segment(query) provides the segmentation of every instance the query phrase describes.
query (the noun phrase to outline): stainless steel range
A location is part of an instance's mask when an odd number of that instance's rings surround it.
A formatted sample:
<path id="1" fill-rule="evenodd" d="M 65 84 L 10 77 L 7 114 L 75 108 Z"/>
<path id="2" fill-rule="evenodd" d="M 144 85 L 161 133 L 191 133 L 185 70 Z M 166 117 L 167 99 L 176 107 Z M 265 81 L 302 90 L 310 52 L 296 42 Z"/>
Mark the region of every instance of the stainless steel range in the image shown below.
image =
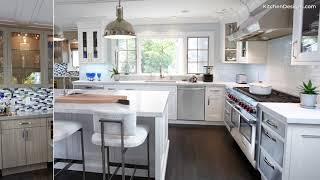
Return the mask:
<path id="1" fill-rule="evenodd" d="M 230 88 L 226 90 L 226 102 L 224 120 L 226 126 L 229 131 L 250 162 L 253 167 L 256 167 L 256 161 L 257 147 L 256 143 L 258 139 L 257 124 L 260 123 L 258 115 L 258 102 L 275 102 L 290 103 L 288 102 L 297 103 L 301 102 L 299 98 L 273 89 L 271 95 L 255 95 L 250 93 L 248 87 L 236 87 L 234 88 Z"/>

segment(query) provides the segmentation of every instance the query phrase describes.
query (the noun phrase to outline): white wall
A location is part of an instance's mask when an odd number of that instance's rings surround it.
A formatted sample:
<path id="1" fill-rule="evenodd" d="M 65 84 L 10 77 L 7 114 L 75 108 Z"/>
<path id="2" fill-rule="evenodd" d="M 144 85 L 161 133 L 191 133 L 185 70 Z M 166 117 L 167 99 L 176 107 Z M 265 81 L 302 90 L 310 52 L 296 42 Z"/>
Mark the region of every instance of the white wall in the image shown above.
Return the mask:
<path id="1" fill-rule="evenodd" d="M 213 62 L 214 68 L 214 79 L 217 81 L 235 81 L 236 74 L 241 73 L 245 73 L 245 66 L 237 64 L 226 64 L 222 63 L 222 51 L 221 40 L 223 40 L 221 37 L 221 28 L 219 23 L 200 23 L 196 24 L 168 24 L 158 25 L 160 24 L 154 25 L 140 25 L 134 26 L 135 30 L 137 34 L 150 33 L 165 33 L 194 32 L 212 32 L 214 41 L 210 41 L 210 46 L 213 46 L 213 48 L 210 52 L 210 61 Z M 100 65 L 99 69 L 106 69 L 111 66 L 110 63 L 114 61 L 114 56 L 110 48 L 110 43 L 103 46 L 105 47 L 104 52 L 106 52 L 106 56 L 108 65 Z M 98 65 L 90 66 L 92 65 L 82 65 L 80 68 L 80 79 L 85 79 L 85 72 L 95 72 Z M 103 80 L 108 80 L 110 75 L 106 72 L 102 74 Z M 125 80 L 136 79 L 140 77 L 134 76 L 126 76 Z M 108 41 L 103 41 L 106 43 Z"/>
<path id="2" fill-rule="evenodd" d="M 287 36 L 279 39 L 272 40 L 268 42 L 268 59 L 266 65 L 250 65 L 246 67 L 246 71 L 249 76 L 250 81 L 256 81 L 257 73 L 260 72 L 261 79 L 266 81 L 272 85 L 274 89 L 276 89 L 293 94 L 298 95 L 299 93 L 298 88 L 302 81 L 306 81 L 311 80 L 320 88 L 320 66 L 294 66 L 290 65 L 291 53 L 291 36 Z"/>

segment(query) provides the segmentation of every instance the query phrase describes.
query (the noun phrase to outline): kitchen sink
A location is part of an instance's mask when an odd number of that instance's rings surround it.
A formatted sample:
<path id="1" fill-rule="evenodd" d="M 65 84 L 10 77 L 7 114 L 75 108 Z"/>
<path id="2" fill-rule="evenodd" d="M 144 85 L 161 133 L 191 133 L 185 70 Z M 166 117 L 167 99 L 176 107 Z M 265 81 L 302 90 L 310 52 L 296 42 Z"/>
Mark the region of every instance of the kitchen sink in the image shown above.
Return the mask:
<path id="1" fill-rule="evenodd" d="M 176 82 L 176 80 L 146 80 L 143 82 L 149 82 L 160 83 L 158 82 L 162 83 L 160 82 L 165 83 L 169 83 Z"/>

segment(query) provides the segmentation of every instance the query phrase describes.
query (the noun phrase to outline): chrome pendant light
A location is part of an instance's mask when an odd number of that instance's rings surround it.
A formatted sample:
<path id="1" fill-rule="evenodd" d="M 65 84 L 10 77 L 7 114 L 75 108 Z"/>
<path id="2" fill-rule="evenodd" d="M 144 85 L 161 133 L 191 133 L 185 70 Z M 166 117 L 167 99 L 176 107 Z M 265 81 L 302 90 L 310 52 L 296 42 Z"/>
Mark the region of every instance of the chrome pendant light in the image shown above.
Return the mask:
<path id="1" fill-rule="evenodd" d="M 116 10 L 117 19 L 107 25 L 105 29 L 104 36 L 105 38 L 112 39 L 131 39 L 136 37 L 135 32 L 132 25 L 130 23 L 123 19 L 123 8 L 121 5 L 120 0 Z"/>

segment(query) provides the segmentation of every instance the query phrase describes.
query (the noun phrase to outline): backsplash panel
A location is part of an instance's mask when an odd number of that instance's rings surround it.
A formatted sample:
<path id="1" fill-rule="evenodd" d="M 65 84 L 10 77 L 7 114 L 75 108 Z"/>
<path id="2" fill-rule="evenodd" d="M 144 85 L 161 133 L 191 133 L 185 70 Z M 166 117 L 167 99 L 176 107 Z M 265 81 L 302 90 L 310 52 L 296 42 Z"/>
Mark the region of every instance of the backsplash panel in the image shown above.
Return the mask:
<path id="1" fill-rule="evenodd" d="M 249 65 L 247 68 L 247 72 L 250 81 L 256 81 L 258 72 L 260 75 L 261 79 L 271 84 L 273 88 L 282 91 L 287 92 L 294 95 L 299 95 L 298 87 L 301 85 L 302 81 L 306 81 L 311 80 L 320 88 L 320 66 L 295 66 L 291 65 L 291 49 L 292 43 L 291 36 L 287 36 L 282 38 L 272 40 L 268 42 L 268 59 L 266 65 Z"/>
<path id="2" fill-rule="evenodd" d="M 13 109 L 10 110 L 19 114 L 28 113 L 44 113 L 49 112 L 53 110 L 53 89 L 51 88 L 3 88 L 5 89 L 0 89 L 0 109 L 4 107 L 5 106 L 9 106 Z"/>

